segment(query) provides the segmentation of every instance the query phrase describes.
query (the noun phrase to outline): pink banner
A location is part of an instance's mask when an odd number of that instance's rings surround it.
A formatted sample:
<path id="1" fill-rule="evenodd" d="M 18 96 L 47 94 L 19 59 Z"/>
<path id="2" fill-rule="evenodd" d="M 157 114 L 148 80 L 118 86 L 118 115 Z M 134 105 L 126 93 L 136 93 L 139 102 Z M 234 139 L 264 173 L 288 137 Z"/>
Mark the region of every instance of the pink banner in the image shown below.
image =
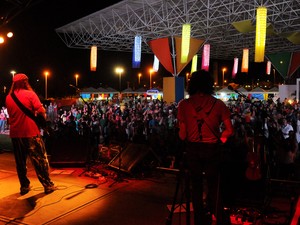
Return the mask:
<path id="1" fill-rule="evenodd" d="M 207 71 L 209 71 L 209 67 L 210 53 L 210 46 L 209 44 L 205 44 L 203 48 L 202 61 L 201 69 Z"/>
<path id="2" fill-rule="evenodd" d="M 238 70 L 238 58 L 234 58 L 234 63 L 232 71 L 232 78 L 235 78 Z"/>

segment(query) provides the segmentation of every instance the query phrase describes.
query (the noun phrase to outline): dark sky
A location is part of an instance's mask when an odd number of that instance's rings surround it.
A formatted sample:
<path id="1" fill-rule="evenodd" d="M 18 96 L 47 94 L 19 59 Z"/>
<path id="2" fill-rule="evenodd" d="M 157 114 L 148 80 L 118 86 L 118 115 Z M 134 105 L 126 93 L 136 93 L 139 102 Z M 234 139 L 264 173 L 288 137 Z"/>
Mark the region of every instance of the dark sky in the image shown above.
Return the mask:
<path id="1" fill-rule="evenodd" d="M 37 3 L 21 13 L 17 16 L 5 26 L 0 28 L 0 32 L 7 30 L 12 30 L 15 36 L 0 47 L 0 88 L 2 89 L 5 84 L 9 89 L 11 82 L 11 70 L 24 73 L 29 76 L 31 84 L 39 94 L 43 96 L 45 92 L 45 79 L 43 73 L 47 68 L 51 73 L 48 78 L 48 97 L 62 96 L 75 90 L 70 87 L 69 84 L 75 85 L 75 74 L 79 73 L 78 88 L 91 87 L 99 88 L 100 84 L 118 89 L 119 81 L 118 75 L 114 71 L 115 67 L 119 65 L 124 67 L 125 71 L 122 77 L 122 87 L 124 90 L 127 86 L 127 81 L 131 82 L 131 86 L 138 81 L 137 74 L 141 71 L 144 75 L 142 80 L 145 84 L 149 84 L 149 75 L 145 70 L 152 67 L 153 55 L 142 55 L 141 69 L 131 69 L 131 62 L 132 54 L 116 52 L 98 51 L 98 65 L 96 73 L 89 70 L 90 62 L 90 51 L 82 49 L 72 49 L 67 47 L 55 32 L 55 29 L 69 23 L 81 18 L 115 3 L 120 1 L 112 0 L 88 0 L 84 1 L 64 0 L 44 0 Z"/>
<path id="2" fill-rule="evenodd" d="M 79 73 L 78 88 L 92 87 L 109 86 L 119 90 L 119 78 L 114 70 L 116 66 L 123 66 L 125 71 L 122 77 L 122 89 L 127 88 L 127 82 L 130 82 L 130 87 L 137 86 L 138 80 L 137 76 L 140 71 L 143 75 L 141 81 L 142 84 L 149 85 L 149 68 L 152 67 L 153 59 L 153 54 L 142 54 L 141 69 L 131 69 L 132 53 L 98 51 L 98 66 L 96 72 L 90 72 L 90 50 L 84 49 L 72 49 L 67 47 L 56 33 L 55 29 L 88 15 L 119 2 L 119 0 L 88 0 L 82 1 L 76 0 L 33 0 L 34 4 L 26 10 L 16 16 L 6 25 L 0 27 L 0 33 L 10 30 L 14 31 L 14 37 L 1 46 L 0 44 L 0 94 L 3 98 L 3 85 L 10 89 L 12 75 L 10 73 L 11 69 L 29 75 L 31 85 L 42 98 L 45 94 L 45 80 L 43 72 L 47 69 L 51 72 L 48 78 L 48 97 L 61 97 L 71 94 L 75 94 L 75 89 L 68 84 L 75 85 L 75 74 Z M 172 76 L 160 65 L 159 71 L 153 75 L 152 80 L 157 82 L 161 87 L 163 77 Z M 227 65 L 230 72 L 226 73 L 225 78 L 231 74 L 232 61 L 218 63 L 220 68 Z M 255 66 L 255 74 L 263 74 L 266 68 L 263 66 L 258 70 Z M 184 70 L 189 70 L 191 66 L 187 66 Z M 247 76 L 247 79 L 254 79 L 254 78 Z M 183 77 L 186 71 L 182 71 Z M 1 0 L 0 2 L 0 13 L 1 11 Z"/>

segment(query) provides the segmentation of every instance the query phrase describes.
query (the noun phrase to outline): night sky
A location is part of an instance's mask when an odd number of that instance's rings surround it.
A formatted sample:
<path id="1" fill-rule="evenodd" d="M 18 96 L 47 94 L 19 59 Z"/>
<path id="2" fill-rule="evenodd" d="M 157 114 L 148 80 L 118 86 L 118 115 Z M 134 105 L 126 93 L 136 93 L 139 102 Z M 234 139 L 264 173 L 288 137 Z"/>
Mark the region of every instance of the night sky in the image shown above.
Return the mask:
<path id="1" fill-rule="evenodd" d="M 78 88 L 108 86 L 119 90 L 119 78 L 115 71 L 115 66 L 123 66 L 125 71 L 122 77 L 122 89 L 126 89 L 129 81 L 131 86 L 137 86 L 138 81 L 137 74 L 142 73 L 141 83 L 149 85 L 149 75 L 148 70 L 152 66 L 153 58 L 153 54 L 147 54 L 142 56 L 141 69 L 132 69 L 131 66 L 132 53 L 109 52 L 105 51 L 98 51 L 98 64 L 96 72 L 90 72 L 90 50 L 68 48 L 56 33 L 55 29 L 69 23 L 102 9 L 119 1 L 113 0 L 89 0 L 85 1 L 63 0 L 54 0 L 48 1 L 44 0 L 34 5 L 17 16 L 4 27 L 0 28 L 0 32 L 7 30 L 12 30 L 15 36 L 4 44 L 0 46 L 0 88 L 2 89 L 4 85 L 9 88 L 11 84 L 11 80 L 12 76 L 10 71 L 22 72 L 28 75 L 31 84 L 38 94 L 44 96 L 45 90 L 45 80 L 43 72 L 46 70 L 50 71 L 47 81 L 48 85 L 48 97 L 61 97 L 76 91 L 69 84 L 75 85 L 75 74 L 79 73 L 78 84 Z M 157 79 L 162 80 L 162 78 L 156 77 L 153 73 L 153 80 Z"/>
<path id="2" fill-rule="evenodd" d="M 141 84 L 149 86 L 149 69 L 153 64 L 153 54 L 142 54 L 141 69 L 131 69 L 132 53 L 116 52 L 98 51 L 98 66 L 96 72 L 90 72 L 90 50 L 86 49 L 72 49 L 67 47 L 56 33 L 55 29 L 114 4 L 120 1 L 115 0 L 88 0 L 84 1 L 64 0 L 35 0 L 36 4 L 19 14 L 6 25 L 0 27 L 0 33 L 10 30 L 14 31 L 14 37 L 0 46 L 0 102 L 5 95 L 3 92 L 3 86 L 10 88 L 12 76 L 10 71 L 22 72 L 28 75 L 32 86 L 41 98 L 45 96 L 45 82 L 44 71 L 49 69 L 50 73 L 47 80 L 48 84 L 48 97 L 63 97 L 71 94 L 75 94 L 76 90 L 69 85 L 75 85 L 75 74 L 79 73 L 78 86 L 80 89 L 91 87 L 97 88 L 101 86 L 106 87 L 108 86 L 119 90 L 119 78 L 115 71 L 116 66 L 122 66 L 126 70 L 122 76 L 122 90 L 126 88 L 129 82 L 130 87 L 138 87 L 138 73 L 142 72 Z M 172 76 L 160 65 L 159 71 L 152 76 L 152 80 L 161 86 L 163 77 Z M 224 77 L 231 76 L 232 61 L 227 61 L 223 62 L 219 62 L 219 68 L 226 66 L 228 70 Z M 265 66 L 256 66 L 253 73 L 259 76 L 265 72 Z M 241 75 L 242 79 L 249 79 L 250 76 Z M 190 70 L 190 64 L 184 70 Z M 185 71 L 180 74 L 185 75 Z M 251 77 L 250 80 L 257 78 Z"/>

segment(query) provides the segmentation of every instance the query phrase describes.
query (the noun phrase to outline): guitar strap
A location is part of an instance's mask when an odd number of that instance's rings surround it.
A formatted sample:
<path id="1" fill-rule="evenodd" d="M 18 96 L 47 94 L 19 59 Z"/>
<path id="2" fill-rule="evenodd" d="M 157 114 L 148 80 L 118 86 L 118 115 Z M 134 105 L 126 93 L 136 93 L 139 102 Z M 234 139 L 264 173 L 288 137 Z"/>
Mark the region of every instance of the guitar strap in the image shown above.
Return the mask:
<path id="1" fill-rule="evenodd" d="M 35 123 L 36 121 L 35 116 L 29 109 L 24 106 L 16 96 L 14 92 L 12 92 L 11 95 L 12 98 L 15 102 L 25 115 L 32 119 Z"/>
<path id="2" fill-rule="evenodd" d="M 209 120 L 208 116 L 209 116 L 217 101 L 215 98 L 211 105 L 209 109 L 208 110 L 204 110 L 204 108 L 200 106 L 195 106 L 195 103 L 192 101 L 190 101 L 190 103 L 193 107 L 196 113 L 195 119 L 197 120 L 198 125 L 198 129 L 200 140 L 202 140 L 202 125 L 205 123 L 211 132 L 216 136 L 219 141 L 221 134 L 218 134 L 213 130 L 211 120 Z"/>

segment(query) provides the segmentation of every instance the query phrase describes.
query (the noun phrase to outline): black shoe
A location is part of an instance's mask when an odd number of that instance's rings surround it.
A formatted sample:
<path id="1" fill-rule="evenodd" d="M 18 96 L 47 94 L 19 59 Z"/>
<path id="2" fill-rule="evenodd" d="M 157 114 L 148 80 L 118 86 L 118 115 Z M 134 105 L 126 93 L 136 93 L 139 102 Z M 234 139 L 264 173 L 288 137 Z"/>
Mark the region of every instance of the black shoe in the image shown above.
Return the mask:
<path id="1" fill-rule="evenodd" d="M 27 187 L 21 187 L 20 190 L 20 194 L 23 195 L 27 194 L 31 189 L 31 187 L 29 186 Z"/>
<path id="2" fill-rule="evenodd" d="M 56 189 L 57 191 L 57 186 L 56 188 L 53 184 L 53 186 L 49 186 L 44 188 L 44 192 L 45 194 L 49 194 L 55 191 Z"/>

